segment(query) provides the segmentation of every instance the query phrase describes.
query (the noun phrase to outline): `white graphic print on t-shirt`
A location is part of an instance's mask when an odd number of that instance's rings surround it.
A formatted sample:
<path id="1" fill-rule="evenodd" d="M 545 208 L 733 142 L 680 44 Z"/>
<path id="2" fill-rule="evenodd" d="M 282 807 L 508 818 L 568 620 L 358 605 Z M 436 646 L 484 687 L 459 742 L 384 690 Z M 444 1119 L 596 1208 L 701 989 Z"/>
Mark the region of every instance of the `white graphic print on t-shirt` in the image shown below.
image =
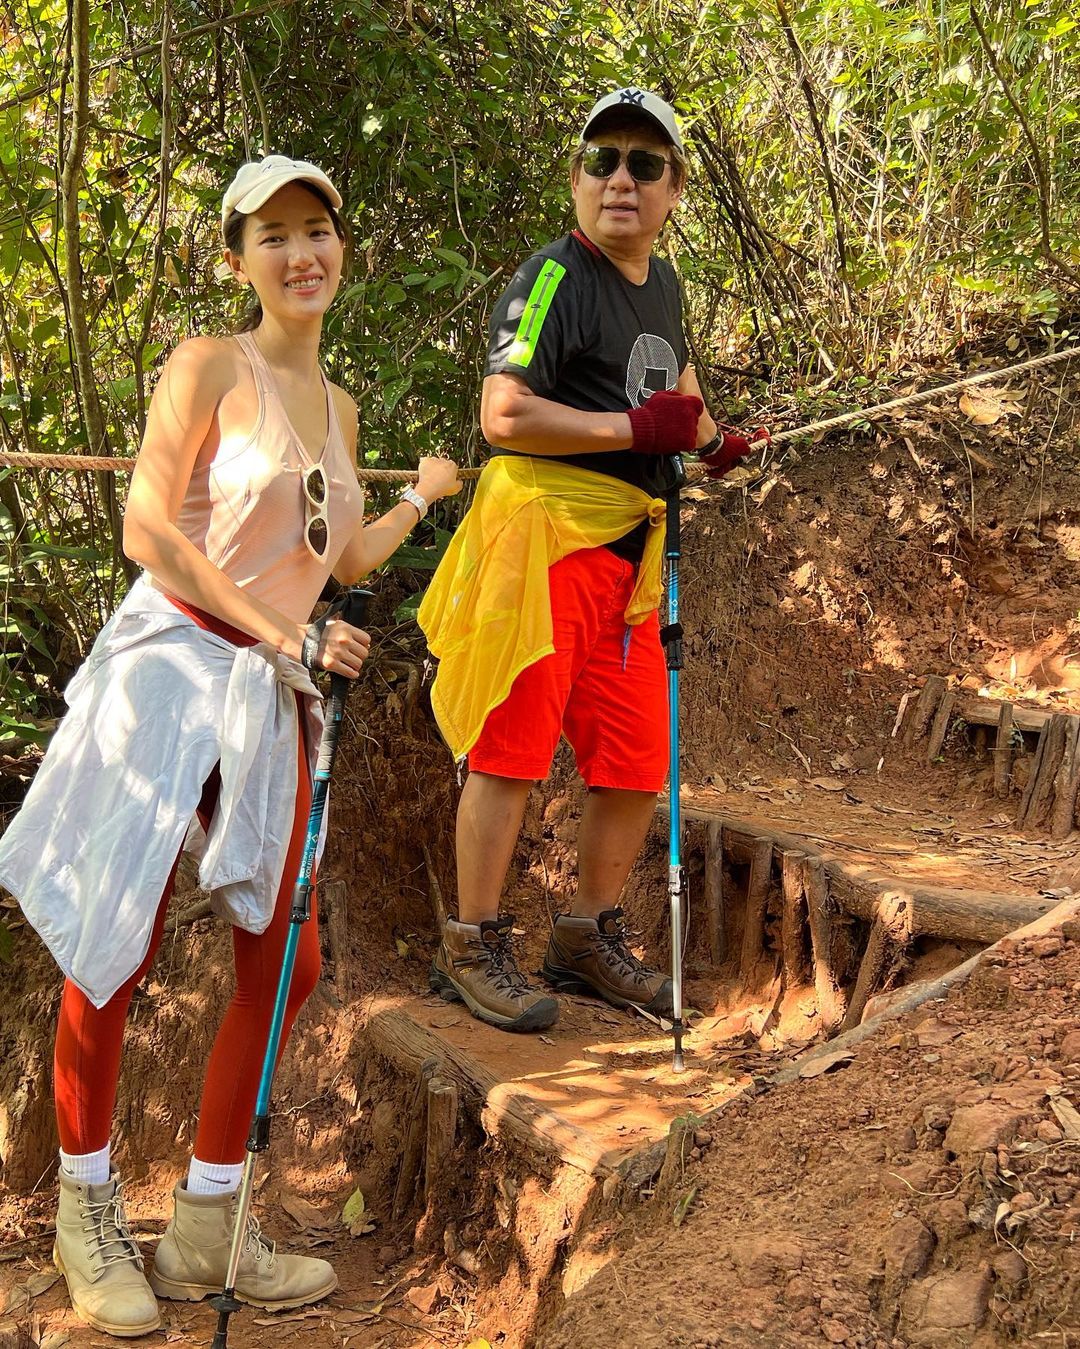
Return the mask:
<path id="1" fill-rule="evenodd" d="M 654 392 L 674 389 L 678 382 L 679 364 L 672 346 L 662 337 L 649 333 L 642 333 L 635 342 L 628 360 L 626 384 L 626 395 L 632 407 L 640 407 Z"/>

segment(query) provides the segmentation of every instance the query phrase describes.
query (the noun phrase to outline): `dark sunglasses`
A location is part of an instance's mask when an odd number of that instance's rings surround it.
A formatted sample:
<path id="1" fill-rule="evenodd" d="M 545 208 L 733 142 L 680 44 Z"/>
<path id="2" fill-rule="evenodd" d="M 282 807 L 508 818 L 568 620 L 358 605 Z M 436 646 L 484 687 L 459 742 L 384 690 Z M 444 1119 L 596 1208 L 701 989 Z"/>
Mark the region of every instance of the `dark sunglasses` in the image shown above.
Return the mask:
<path id="1" fill-rule="evenodd" d="M 630 149 L 625 156 L 626 167 L 635 182 L 656 182 L 662 178 L 665 168 L 672 162 L 661 154 L 642 149 Z M 617 170 L 624 157 L 616 146 L 590 146 L 585 150 L 582 160 L 582 168 L 587 175 L 601 179 L 610 178 Z"/>

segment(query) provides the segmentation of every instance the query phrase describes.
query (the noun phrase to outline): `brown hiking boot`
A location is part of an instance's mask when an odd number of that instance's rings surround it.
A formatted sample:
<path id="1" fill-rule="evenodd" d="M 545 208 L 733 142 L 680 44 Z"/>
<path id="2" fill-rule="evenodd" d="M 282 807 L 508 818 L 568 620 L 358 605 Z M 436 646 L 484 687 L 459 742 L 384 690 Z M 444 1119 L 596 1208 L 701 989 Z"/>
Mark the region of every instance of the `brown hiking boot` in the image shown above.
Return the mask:
<path id="1" fill-rule="evenodd" d="M 636 1006 L 654 1016 L 670 1018 L 673 1014 L 673 993 L 671 980 L 661 973 L 646 966 L 627 947 L 622 908 L 603 911 L 596 919 L 561 914 L 557 919 L 549 942 L 542 969 L 543 977 L 558 991 L 595 993 L 616 1007 Z"/>
<path id="2" fill-rule="evenodd" d="M 478 926 L 449 921 L 429 971 L 429 986 L 446 1001 L 463 1001 L 475 1017 L 505 1030 L 514 1031 L 539 1031 L 551 1026 L 558 1017 L 558 1002 L 530 986 L 515 962 L 511 941 L 514 917 L 506 916 L 496 921 L 484 921 Z"/>

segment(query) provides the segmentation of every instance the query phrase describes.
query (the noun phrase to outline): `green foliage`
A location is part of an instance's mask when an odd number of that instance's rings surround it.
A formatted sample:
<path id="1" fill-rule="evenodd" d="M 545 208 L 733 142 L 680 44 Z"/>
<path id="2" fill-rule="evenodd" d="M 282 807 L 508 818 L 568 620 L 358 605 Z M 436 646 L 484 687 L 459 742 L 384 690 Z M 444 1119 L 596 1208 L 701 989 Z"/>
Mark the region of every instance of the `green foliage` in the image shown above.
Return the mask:
<path id="1" fill-rule="evenodd" d="M 63 152 L 71 132 L 70 25 L 60 0 L 17 0 L 7 11 L 0 92 L 0 441 L 6 450 L 85 451 L 89 394 L 99 399 L 109 452 L 136 452 L 154 379 L 169 348 L 186 334 L 227 329 L 243 301 L 215 277 L 219 193 L 241 160 L 273 149 L 323 163 L 342 189 L 353 234 L 352 265 L 327 324 L 326 368 L 360 403 L 362 462 L 400 467 L 436 451 L 473 465 L 482 455 L 476 419 L 488 309 L 518 260 L 570 223 L 565 164 L 581 115 L 598 93 L 625 81 L 646 83 L 677 103 L 692 146 L 692 178 L 669 242 L 685 281 L 697 360 L 707 388 L 723 393 L 713 367 L 751 364 L 810 385 L 900 363 L 911 348 L 948 350 L 987 309 L 1049 326 L 1067 311 L 1080 263 L 1080 208 L 1075 188 L 1080 117 L 1080 32 L 1073 10 L 1057 0 L 986 0 L 981 41 L 966 1 L 748 0 L 701 6 L 680 0 L 630 7 L 575 0 L 562 4 L 358 4 L 353 0 L 244 1 L 221 23 L 189 0 L 169 5 L 168 104 L 163 110 L 162 0 L 90 7 L 90 121 L 78 192 L 80 259 L 95 390 L 79 390 L 65 258 Z M 31 738 L 126 584 L 118 559 L 116 502 L 87 475 L 0 475 L 0 555 L 5 595 L 0 734 Z M 401 552 L 392 564 L 426 573 L 434 556 L 425 546 Z M 760 414 L 768 408 L 768 385 L 744 384 L 738 399 Z M 163 155 L 168 209 L 158 210 Z"/>

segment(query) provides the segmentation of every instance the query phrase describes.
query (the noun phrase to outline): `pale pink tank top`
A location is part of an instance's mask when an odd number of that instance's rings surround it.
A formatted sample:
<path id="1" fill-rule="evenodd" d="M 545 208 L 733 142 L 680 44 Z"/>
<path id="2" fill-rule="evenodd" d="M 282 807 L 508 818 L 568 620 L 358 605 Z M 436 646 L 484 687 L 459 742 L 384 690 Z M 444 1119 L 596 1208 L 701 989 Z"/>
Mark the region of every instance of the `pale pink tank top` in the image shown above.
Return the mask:
<path id="1" fill-rule="evenodd" d="M 234 336 L 250 362 L 258 395 L 258 410 L 253 428 L 243 445 L 221 444 L 210 463 L 194 470 L 176 522 L 179 530 L 233 582 L 294 621 L 306 622 L 334 566 L 363 519 L 363 495 L 351 456 L 346 449 L 328 381 L 322 377 L 328 412 L 328 435 L 321 454 L 312 460 L 290 423 L 270 369 L 249 332 Z M 314 462 L 321 462 L 330 488 L 324 509 L 328 524 L 328 548 L 322 561 L 312 557 L 304 541 L 306 506 L 301 473 Z"/>

